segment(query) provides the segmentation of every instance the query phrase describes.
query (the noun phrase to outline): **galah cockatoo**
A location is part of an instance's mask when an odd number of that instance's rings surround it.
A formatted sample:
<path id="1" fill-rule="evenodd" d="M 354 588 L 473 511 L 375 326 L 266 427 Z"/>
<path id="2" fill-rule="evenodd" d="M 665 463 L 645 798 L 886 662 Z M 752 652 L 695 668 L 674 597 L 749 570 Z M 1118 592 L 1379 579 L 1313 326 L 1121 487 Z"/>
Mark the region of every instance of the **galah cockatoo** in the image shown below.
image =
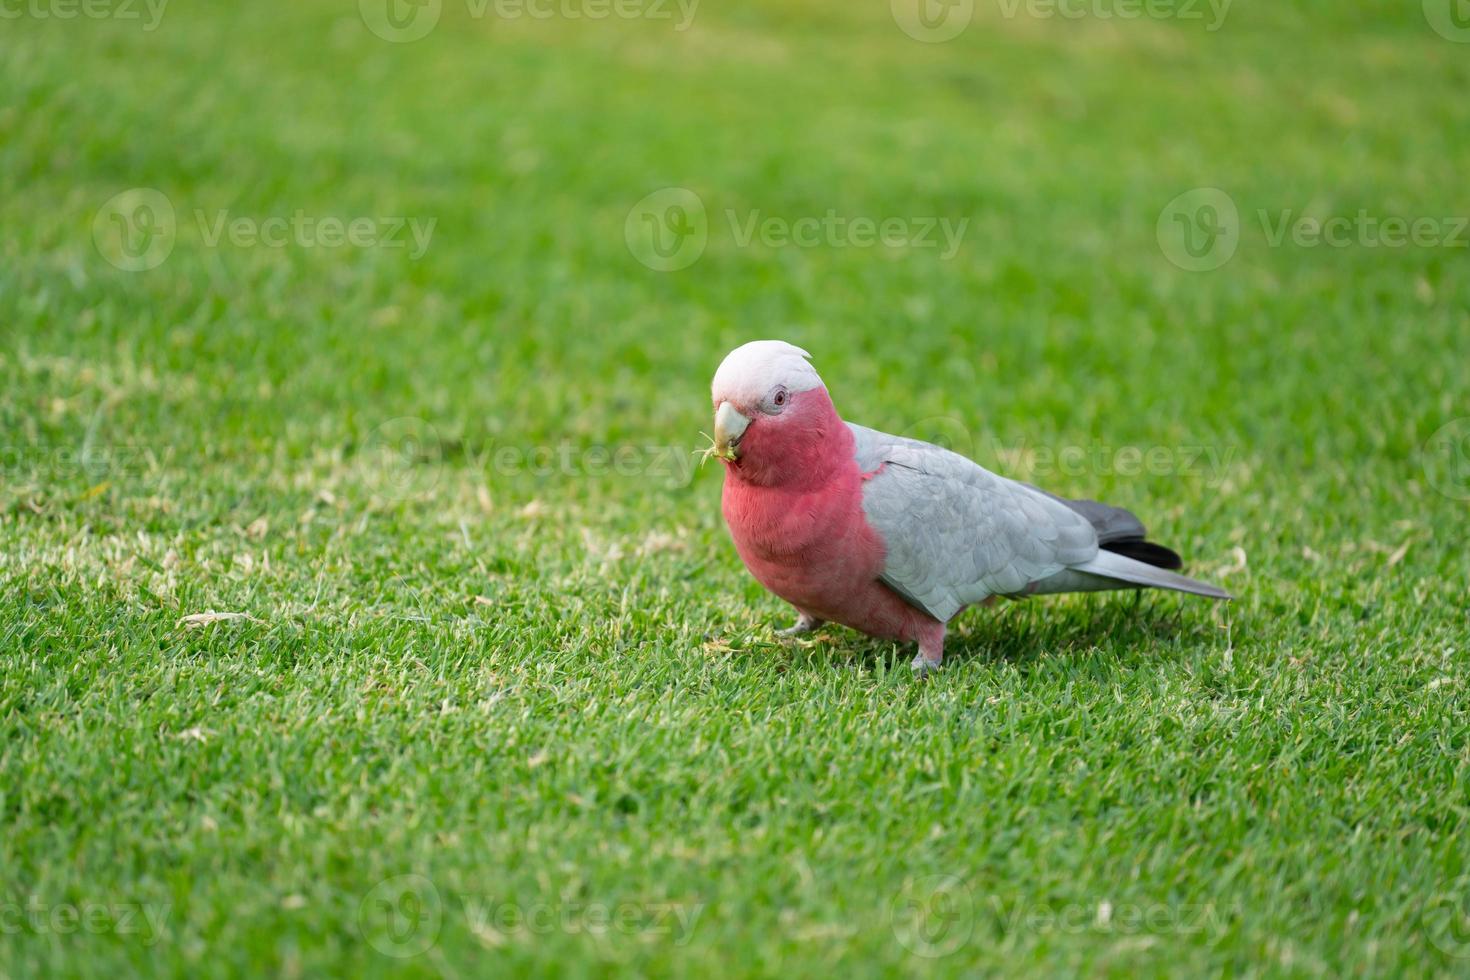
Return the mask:
<path id="1" fill-rule="evenodd" d="M 1128 511 L 1090 501 L 1065 499 L 992 473 L 967 458 L 937 446 L 843 422 L 805 351 L 783 341 L 751 341 L 728 354 L 711 383 L 715 416 L 712 452 L 725 462 L 722 510 L 740 557 L 763 586 L 794 606 L 799 620 L 784 635 L 807 633 L 831 620 L 879 638 L 918 643 L 914 671 L 925 674 L 941 665 L 947 623 L 968 606 L 1004 597 L 1122 589 L 1161 588 L 1219 599 L 1232 598 L 1220 588 L 1173 573 L 1183 565 L 1175 552 L 1145 539 L 1145 527 Z"/>

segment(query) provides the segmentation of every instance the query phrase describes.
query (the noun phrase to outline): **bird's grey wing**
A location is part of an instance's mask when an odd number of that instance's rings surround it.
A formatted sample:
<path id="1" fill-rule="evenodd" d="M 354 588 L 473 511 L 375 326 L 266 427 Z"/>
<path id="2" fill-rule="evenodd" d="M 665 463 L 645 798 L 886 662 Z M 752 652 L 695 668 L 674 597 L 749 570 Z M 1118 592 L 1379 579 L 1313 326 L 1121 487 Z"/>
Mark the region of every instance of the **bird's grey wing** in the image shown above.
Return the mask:
<path id="1" fill-rule="evenodd" d="M 1090 561 L 1098 552 L 1097 534 L 1087 519 L 1058 500 L 1031 487 L 993 474 L 969 459 L 939 447 L 849 424 L 856 439 L 855 456 L 865 475 L 863 506 L 867 520 L 883 538 L 887 551 L 881 579 L 910 602 L 946 622 L 962 608 L 993 595 L 1020 595 L 1031 585 L 1070 566 Z"/>

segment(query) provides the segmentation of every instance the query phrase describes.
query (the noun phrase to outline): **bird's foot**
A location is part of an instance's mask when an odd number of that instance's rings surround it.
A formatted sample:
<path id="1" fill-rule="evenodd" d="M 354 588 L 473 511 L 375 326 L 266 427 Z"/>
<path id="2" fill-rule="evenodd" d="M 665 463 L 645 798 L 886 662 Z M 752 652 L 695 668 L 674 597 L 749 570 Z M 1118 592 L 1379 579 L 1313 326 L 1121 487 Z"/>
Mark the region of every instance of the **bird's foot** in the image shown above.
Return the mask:
<path id="1" fill-rule="evenodd" d="M 942 661 L 937 659 L 933 660 L 928 659 L 920 652 L 911 662 L 910 666 L 916 678 L 924 678 L 939 671 Z"/>
<path id="2" fill-rule="evenodd" d="M 923 678 L 938 671 L 943 661 L 943 647 L 944 631 L 941 624 L 937 631 L 920 637 L 918 654 L 910 664 L 916 678 Z"/>
<path id="3" fill-rule="evenodd" d="M 809 615 L 805 613 L 800 613 L 798 620 L 793 626 L 775 631 L 777 635 L 783 637 L 792 637 L 807 634 L 815 631 L 825 624 L 824 620 Z"/>

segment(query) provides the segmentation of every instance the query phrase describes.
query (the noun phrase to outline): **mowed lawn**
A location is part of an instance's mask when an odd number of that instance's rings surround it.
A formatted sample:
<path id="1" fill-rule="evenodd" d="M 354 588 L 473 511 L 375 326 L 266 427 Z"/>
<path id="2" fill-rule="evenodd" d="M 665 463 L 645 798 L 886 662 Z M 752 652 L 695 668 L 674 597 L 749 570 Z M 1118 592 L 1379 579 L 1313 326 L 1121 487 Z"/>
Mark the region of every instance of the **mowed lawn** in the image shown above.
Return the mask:
<path id="1" fill-rule="evenodd" d="M 429 33 L 367 1 L 96 6 L 70 19 L 62 0 L 27 0 L 0 28 L 0 976 L 415 975 L 1369 975 L 1470 973 L 1470 641 L 1466 520 L 1470 486 L 1469 48 L 1432 3 L 1238 2 L 1223 18 L 1105 16 L 1118 6 L 977 2 L 969 25 L 945 42 L 886 0 L 781 0 L 630 7 L 602 19 L 445 0 Z M 697 469 L 713 368 L 737 343 L 769 336 L 806 347 L 847 418 L 952 444 L 1002 472 L 1135 508 L 1196 574 L 1238 593 L 1230 606 L 1166 595 L 1066 597 L 971 611 L 955 624 L 942 674 L 916 682 L 905 650 L 839 629 L 783 642 L 791 613 L 744 572 L 719 518 L 719 465 Z"/>

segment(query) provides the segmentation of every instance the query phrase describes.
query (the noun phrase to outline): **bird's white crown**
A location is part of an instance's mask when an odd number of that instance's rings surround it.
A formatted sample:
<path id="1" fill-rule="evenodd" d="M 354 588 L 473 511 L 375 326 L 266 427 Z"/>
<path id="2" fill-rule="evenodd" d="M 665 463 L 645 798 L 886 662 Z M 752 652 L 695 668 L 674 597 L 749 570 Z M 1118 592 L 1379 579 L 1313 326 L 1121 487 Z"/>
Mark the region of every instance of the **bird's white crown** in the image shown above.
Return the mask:
<path id="1" fill-rule="evenodd" d="M 729 401 L 741 404 L 755 404 L 777 385 L 784 386 L 790 394 L 823 387 L 820 377 L 808 361 L 810 353 L 791 344 L 777 340 L 761 340 L 747 343 L 731 351 L 723 361 L 715 374 L 712 384 L 712 394 L 715 401 Z"/>

